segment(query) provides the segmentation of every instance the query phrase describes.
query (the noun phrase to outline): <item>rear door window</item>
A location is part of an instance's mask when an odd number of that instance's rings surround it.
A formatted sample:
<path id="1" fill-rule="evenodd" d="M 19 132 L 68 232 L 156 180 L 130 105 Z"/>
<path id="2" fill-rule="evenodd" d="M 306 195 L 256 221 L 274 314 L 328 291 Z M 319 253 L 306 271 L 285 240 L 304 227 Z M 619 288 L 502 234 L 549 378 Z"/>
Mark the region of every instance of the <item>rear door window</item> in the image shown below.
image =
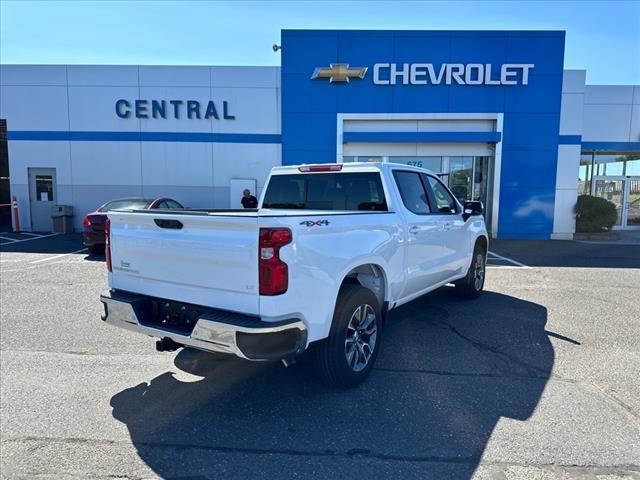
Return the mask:
<path id="1" fill-rule="evenodd" d="M 331 210 L 346 211 L 388 211 L 380 174 L 376 172 L 342 172 L 340 173 L 319 173 L 284 175 L 274 175 L 269 182 L 263 203 L 263 208 L 276 209 Z"/>
<path id="2" fill-rule="evenodd" d="M 184 208 L 183 206 L 176 201 L 169 199 L 167 200 L 166 201 L 167 207 L 170 209 L 180 209 Z"/>

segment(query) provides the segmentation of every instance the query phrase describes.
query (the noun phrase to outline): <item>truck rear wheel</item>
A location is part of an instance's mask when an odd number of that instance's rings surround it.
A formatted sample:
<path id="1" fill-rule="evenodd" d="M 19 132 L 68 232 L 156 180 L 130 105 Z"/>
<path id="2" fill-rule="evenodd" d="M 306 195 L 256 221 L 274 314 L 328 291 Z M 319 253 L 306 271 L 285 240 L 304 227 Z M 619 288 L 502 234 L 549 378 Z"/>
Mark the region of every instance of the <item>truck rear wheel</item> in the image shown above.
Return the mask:
<path id="1" fill-rule="evenodd" d="M 471 299 L 478 298 L 483 290 L 486 270 L 486 249 L 479 244 L 476 244 L 474 250 L 470 267 L 465 277 L 455 282 L 456 291 L 460 296 Z"/>
<path id="2" fill-rule="evenodd" d="M 342 388 L 354 387 L 364 381 L 372 369 L 380 347 L 381 333 L 381 311 L 376 296 L 368 289 L 358 285 L 344 285 L 339 292 L 329 337 L 316 346 L 313 353 L 313 362 L 316 373 L 325 383 Z"/>

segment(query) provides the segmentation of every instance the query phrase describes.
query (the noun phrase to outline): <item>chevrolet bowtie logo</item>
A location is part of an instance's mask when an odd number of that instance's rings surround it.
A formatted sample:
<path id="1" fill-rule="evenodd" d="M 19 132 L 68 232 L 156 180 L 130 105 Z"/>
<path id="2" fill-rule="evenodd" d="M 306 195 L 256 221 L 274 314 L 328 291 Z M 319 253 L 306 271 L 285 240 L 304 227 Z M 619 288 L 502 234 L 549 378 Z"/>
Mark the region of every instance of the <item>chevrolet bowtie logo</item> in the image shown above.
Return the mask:
<path id="1" fill-rule="evenodd" d="M 330 83 L 337 82 L 349 82 L 351 78 L 363 79 L 367 71 L 367 67 L 349 67 L 349 64 L 340 63 L 336 64 L 330 64 L 329 68 L 326 67 L 316 68 L 312 74 L 311 79 L 321 79 L 328 78 Z"/>

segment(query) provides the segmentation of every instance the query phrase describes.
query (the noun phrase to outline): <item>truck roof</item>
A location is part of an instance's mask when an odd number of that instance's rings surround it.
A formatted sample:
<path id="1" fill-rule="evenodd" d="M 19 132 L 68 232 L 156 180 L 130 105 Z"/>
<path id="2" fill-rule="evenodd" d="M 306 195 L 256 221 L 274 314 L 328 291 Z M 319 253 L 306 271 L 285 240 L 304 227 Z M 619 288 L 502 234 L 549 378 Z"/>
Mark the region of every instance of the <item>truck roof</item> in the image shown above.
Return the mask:
<path id="1" fill-rule="evenodd" d="M 271 175 L 306 173 L 328 173 L 341 171 L 362 172 L 380 171 L 394 167 L 400 167 L 404 170 L 408 170 L 422 172 L 427 172 L 438 175 L 437 173 L 427 169 L 403 164 L 399 164 L 387 162 L 350 162 L 346 163 L 305 164 L 283 166 L 277 166 L 272 168 Z M 326 167 L 326 170 L 320 171 L 312 169 Z M 311 171 L 305 171 L 301 169 L 311 169 Z M 341 168 L 335 169 L 337 165 Z"/>

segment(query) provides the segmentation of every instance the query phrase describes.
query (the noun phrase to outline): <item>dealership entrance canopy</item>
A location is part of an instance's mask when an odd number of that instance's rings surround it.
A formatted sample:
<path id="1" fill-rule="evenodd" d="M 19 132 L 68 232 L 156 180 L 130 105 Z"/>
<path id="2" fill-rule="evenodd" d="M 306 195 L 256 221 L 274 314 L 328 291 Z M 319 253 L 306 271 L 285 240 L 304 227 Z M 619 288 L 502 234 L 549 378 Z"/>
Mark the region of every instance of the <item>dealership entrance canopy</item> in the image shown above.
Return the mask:
<path id="1" fill-rule="evenodd" d="M 1 91 L 0 118 L 6 119 L 11 194 L 17 196 L 23 229 L 50 230 L 50 218 L 40 213 L 54 203 L 74 206 L 76 228 L 81 228 L 81 217 L 109 199 L 126 196 L 172 197 L 191 207 L 238 207 L 244 187 L 260 194 L 271 166 L 310 163 L 378 161 L 418 165 L 441 173 L 458 199 L 482 199 L 492 236 L 504 238 L 572 238 L 575 228 L 573 210 L 578 194 L 602 195 L 618 206 L 618 228 L 640 228 L 640 86 L 587 86 L 585 70 L 563 70 L 565 32 L 549 31 L 311 31 L 283 30 L 281 67 L 2 65 L 0 75 Z"/>

